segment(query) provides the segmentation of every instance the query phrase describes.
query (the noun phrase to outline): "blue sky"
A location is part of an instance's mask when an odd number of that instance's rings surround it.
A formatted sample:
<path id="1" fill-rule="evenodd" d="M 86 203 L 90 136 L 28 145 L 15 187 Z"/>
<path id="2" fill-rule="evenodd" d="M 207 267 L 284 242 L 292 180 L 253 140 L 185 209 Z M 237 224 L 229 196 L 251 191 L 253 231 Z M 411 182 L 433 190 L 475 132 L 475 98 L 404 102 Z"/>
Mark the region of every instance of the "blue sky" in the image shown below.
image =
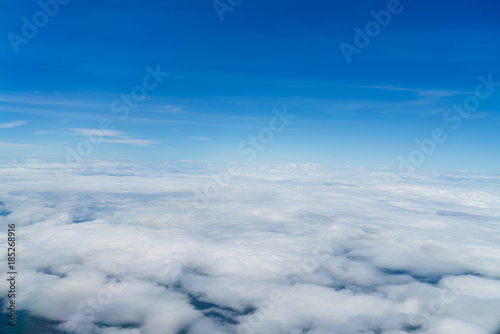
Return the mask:
<path id="1" fill-rule="evenodd" d="M 417 147 L 414 141 L 428 139 L 435 128 L 442 128 L 449 140 L 439 145 L 418 169 L 458 170 L 500 172 L 500 110 L 500 86 L 455 130 L 442 116 L 454 105 L 473 95 L 480 75 L 500 83 L 500 23 L 498 19 L 499 4 L 494 1 L 459 1 L 401 0 L 400 12 L 391 16 L 391 22 L 347 63 L 339 46 L 343 42 L 354 45 L 355 27 L 361 28 L 374 19 L 370 13 L 387 9 L 389 1 L 276 1 L 244 0 L 224 13 L 222 22 L 211 1 L 85 1 L 71 0 L 39 28 L 36 35 L 13 48 L 12 34 L 22 36 L 23 16 L 30 21 L 41 8 L 36 1 L 4 3 L 0 16 L 1 44 L 0 53 L 0 156 L 66 158 L 68 146 L 74 149 L 86 138 L 82 132 L 98 129 L 102 118 L 110 118 L 113 127 L 85 158 L 160 161 L 190 160 L 224 162 L 232 159 L 244 161 L 246 157 L 238 153 L 238 145 L 267 127 L 275 109 L 287 108 L 288 112 L 297 116 L 256 157 L 255 162 L 290 163 L 319 163 L 334 167 L 354 166 L 397 168 L 400 155 L 407 158 Z M 170 74 L 122 119 L 111 107 L 112 102 L 142 84 L 148 66 Z"/>

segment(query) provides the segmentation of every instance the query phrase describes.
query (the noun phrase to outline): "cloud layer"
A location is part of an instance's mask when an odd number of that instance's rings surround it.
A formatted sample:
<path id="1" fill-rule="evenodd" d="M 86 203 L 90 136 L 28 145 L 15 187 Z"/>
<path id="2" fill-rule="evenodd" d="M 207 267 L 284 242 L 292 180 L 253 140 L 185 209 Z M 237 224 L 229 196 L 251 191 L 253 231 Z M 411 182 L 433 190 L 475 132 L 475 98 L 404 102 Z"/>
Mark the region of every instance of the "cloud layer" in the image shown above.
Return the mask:
<path id="1" fill-rule="evenodd" d="M 476 174 L 422 175 L 389 187 L 382 172 L 311 170 L 310 166 L 250 166 L 228 179 L 229 185 L 213 190 L 202 209 L 192 201 L 214 178 L 220 170 L 215 168 L 160 167 L 111 163 L 97 163 L 72 170 L 60 181 L 48 164 L 39 162 L 20 165 L 0 165 L 2 225 L 16 222 L 22 255 L 19 259 L 19 307 L 54 324 L 59 331 L 74 333 L 190 333 L 340 333 L 493 333 L 500 325 L 500 177 Z M 4 296 L 8 287 L 2 281 L 0 287 Z M 0 265 L 6 267 L 5 255 Z"/>

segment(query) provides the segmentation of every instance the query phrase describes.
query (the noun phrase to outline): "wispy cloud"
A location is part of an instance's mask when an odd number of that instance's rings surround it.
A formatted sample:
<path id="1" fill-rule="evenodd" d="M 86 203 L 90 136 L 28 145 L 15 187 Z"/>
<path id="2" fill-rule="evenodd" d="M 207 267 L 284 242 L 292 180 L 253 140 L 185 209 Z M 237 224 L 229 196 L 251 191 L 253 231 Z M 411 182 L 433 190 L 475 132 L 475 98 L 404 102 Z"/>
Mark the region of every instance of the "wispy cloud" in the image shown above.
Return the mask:
<path id="1" fill-rule="evenodd" d="M 441 90 L 435 89 L 425 89 L 413 88 L 401 87 L 389 85 L 356 85 L 350 87 L 361 88 L 366 88 L 382 90 L 391 91 L 396 91 L 413 92 L 416 96 L 423 97 L 429 97 L 438 99 L 443 97 L 447 97 L 465 94 L 468 94 L 465 92 L 452 90 L 448 90 L 442 89 Z"/>
<path id="2" fill-rule="evenodd" d="M 24 126 L 28 123 L 24 121 L 12 121 L 14 122 L 4 123 L 0 123 L 0 128 L 12 128 L 22 126 Z"/>
<path id="3" fill-rule="evenodd" d="M 46 134 L 54 133 L 57 131 L 49 130 L 39 130 L 35 131 L 36 136 L 37 135 L 41 135 Z"/>
<path id="4" fill-rule="evenodd" d="M 150 147 L 153 145 L 159 143 L 156 141 L 147 139 L 143 139 L 131 138 L 121 131 L 111 130 L 92 129 L 82 128 L 70 128 L 73 135 L 82 135 L 87 136 L 98 137 L 102 138 L 99 141 L 103 143 L 124 144 L 143 147 Z"/>
<path id="5" fill-rule="evenodd" d="M 190 137 L 190 139 L 192 139 L 200 141 L 207 141 L 211 140 L 207 137 Z"/>
<path id="6" fill-rule="evenodd" d="M 21 143 L 20 143 L 1 142 L 0 143 L 0 148 L 48 148 L 48 146 L 37 145 Z"/>
<path id="7" fill-rule="evenodd" d="M 114 130 L 89 129 L 83 128 L 70 128 L 70 130 L 72 130 L 75 135 L 97 136 L 110 137 L 126 137 L 123 132 Z"/>
<path id="8" fill-rule="evenodd" d="M 203 163 L 211 163 L 214 161 L 206 160 L 178 160 L 176 161 L 183 162 L 188 162 Z"/>
<path id="9" fill-rule="evenodd" d="M 64 98 L 47 96 L 42 96 L 38 94 L 0 94 L 0 103 L 6 103 L 13 104 L 18 103 L 22 105 L 40 105 L 53 107 L 55 106 L 78 107 L 82 107 L 90 109 L 98 108 L 99 110 L 103 106 L 98 102 L 81 99 Z"/>
<path id="10" fill-rule="evenodd" d="M 159 105 L 161 106 L 157 106 L 155 109 L 151 110 L 159 113 L 178 114 L 187 114 L 189 113 L 184 110 L 184 107 L 175 105 Z"/>
<path id="11" fill-rule="evenodd" d="M 122 139 L 105 139 L 101 142 L 105 143 L 126 144 L 143 147 L 150 147 L 154 144 L 157 144 L 157 142 L 153 140 L 143 139 L 124 138 Z"/>

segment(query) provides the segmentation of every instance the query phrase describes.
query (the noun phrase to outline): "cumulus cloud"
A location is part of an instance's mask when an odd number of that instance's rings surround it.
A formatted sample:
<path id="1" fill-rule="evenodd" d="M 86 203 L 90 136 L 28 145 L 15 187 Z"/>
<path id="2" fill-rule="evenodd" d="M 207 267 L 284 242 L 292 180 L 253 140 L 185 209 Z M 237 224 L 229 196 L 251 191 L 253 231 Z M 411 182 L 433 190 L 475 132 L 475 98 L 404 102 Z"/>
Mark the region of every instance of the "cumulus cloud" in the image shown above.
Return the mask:
<path id="1" fill-rule="evenodd" d="M 18 264 L 23 278 L 19 282 L 18 305 L 32 316 L 45 319 L 61 333 L 147 334 L 152 333 L 238 333 L 395 333 L 493 333 L 500 324 L 500 227 L 500 180 L 499 176 L 474 174 L 421 175 L 389 187 L 382 172 L 358 171 L 332 171 L 307 165 L 281 166 L 247 166 L 216 188 L 218 168 L 204 168 L 148 167 L 105 162 L 79 167 L 60 183 L 50 166 L 39 162 L 22 165 L 4 165 L 0 171 L 0 217 L 2 224 L 16 223 L 23 251 Z M 7 290 L 6 282 L 0 282 L 3 296 Z M 0 265 L 6 267 L 5 256 Z"/>

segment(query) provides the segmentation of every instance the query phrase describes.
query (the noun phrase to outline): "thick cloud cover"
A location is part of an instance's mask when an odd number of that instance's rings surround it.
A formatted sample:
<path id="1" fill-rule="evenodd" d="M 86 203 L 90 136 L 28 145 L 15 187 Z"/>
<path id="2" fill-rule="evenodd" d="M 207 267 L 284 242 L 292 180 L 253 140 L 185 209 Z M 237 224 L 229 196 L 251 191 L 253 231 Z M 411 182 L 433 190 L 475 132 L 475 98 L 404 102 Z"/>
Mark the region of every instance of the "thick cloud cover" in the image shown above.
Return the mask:
<path id="1" fill-rule="evenodd" d="M 60 180 L 48 164 L 32 163 L 0 165 L 0 216 L 1 224 L 16 223 L 18 235 L 18 306 L 35 321 L 47 321 L 45 332 L 94 333 L 110 334 L 197 333 L 391 333 L 495 333 L 500 323 L 500 176 L 467 173 L 420 175 L 389 186 L 383 173 L 357 170 L 330 171 L 312 166 L 247 166 L 230 178 L 214 177 L 225 187 L 217 187 L 212 175 L 221 176 L 222 169 L 214 168 L 178 168 L 102 163 L 71 169 Z M 4 279 L 0 286 L 3 297 L 8 289 Z M 1 240 L 2 249 L 7 249 L 5 233 Z M 5 254 L 0 266 L 7 267 Z"/>

